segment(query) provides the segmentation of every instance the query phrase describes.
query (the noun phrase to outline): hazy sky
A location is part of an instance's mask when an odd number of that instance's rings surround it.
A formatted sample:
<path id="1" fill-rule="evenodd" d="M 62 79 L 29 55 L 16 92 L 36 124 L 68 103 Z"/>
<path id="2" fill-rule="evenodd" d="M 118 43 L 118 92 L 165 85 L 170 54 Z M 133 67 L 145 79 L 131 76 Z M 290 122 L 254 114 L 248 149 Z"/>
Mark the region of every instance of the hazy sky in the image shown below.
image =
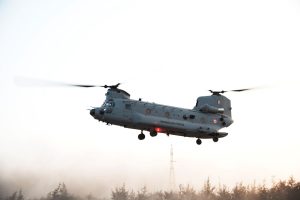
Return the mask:
<path id="1" fill-rule="evenodd" d="M 206 1 L 194 0 L 150 0 L 75 1 L 1 0 L 0 6 L 0 180 L 17 188 L 23 188 L 25 195 L 32 196 L 45 195 L 60 182 L 65 182 L 71 192 L 91 193 L 100 196 L 108 196 L 112 188 L 125 184 L 130 188 L 137 189 L 145 185 L 151 190 L 167 189 L 169 177 L 169 154 L 171 143 L 174 149 L 176 184 L 189 184 L 199 189 L 208 176 L 216 186 L 220 183 L 232 186 L 241 181 L 248 183 L 285 179 L 291 175 L 300 180 L 300 133 L 298 128 L 300 108 L 299 84 L 300 48 L 300 0 L 255 0 L 249 1 L 231 0 L 227 1 L 215 0 Z M 275 87 L 236 94 L 226 95 L 232 100 L 234 124 L 225 130 L 229 135 L 216 143 L 210 140 L 204 140 L 201 146 L 196 145 L 194 138 L 160 135 L 152 139 L 147 133 L 145 141 L 137 140 L 138 131 L 115 126 L 108 126 L 93 119 L 87 109 L 91 106 L 100 106 L 105 98 L 105 89 L 93 89 L 45 87 L 21 87 L 15 84 L 14 78 L 19 76 L 86 84 L 113 84 L 121 82 L 121 88 L 129 92 L 134 99 L 142 98 L 147 101 L 187 108 L 193 108 L 199 95 L 208 95 L 207 89 L 222 90 L 250 87 L 270 84 Z"/>

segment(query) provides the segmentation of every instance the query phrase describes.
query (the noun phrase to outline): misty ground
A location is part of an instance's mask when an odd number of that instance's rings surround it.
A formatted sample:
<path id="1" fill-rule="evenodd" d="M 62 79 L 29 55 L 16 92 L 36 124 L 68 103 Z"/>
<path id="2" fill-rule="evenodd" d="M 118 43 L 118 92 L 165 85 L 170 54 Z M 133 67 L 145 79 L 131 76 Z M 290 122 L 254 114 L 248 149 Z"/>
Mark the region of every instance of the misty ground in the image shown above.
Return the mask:
<path id="1" fill-rule="evenodd" d="M 141 187 L 141 189 L 137 191 L 130 190 L 124 184 L 123 186 L 114 188 L 111 192 L 111 196 L 107 198 L 101 198 L 88 194 L 81 196 L 74 191 L 70 192 L 64 183 L 59 183 L 57 187 L 54 188 L 42 197 L 31 199 L 26 197 L 26 191 L 22 191 L 21 188 L 14 190 L 16 191 L 8 195 L 6 189 L 8 188 L 4 183 L 0 183 L 0 200 L 110 200 L 108 199 L 115 200 L 272 200 L 300 200 L 300 182 L 296 181 L 292 176 L 287 180 L 273 182 L 272 186 L 268 188 L 265 184 L 255 185 L 257 184 L 245 185 L 242 183 L 236 184 L 236 186 L 230 189 L 225 185 L 213 186 L 208 178 L 199 192 L 189 185 L 185 186 L 181 185 L 172 191 L 166 191 L 148 192 L 146 187 Z"/>

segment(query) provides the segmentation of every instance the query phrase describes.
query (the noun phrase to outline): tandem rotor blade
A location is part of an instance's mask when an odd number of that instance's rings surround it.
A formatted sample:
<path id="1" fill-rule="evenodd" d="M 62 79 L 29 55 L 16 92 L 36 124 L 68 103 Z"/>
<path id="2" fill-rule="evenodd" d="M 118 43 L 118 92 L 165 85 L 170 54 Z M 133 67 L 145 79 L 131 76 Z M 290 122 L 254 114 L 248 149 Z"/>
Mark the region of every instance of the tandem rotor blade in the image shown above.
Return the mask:
<path id="1" fill-rule="evenodd" d="M 226 91 L 227 92 L 241 92 L 250 90 L 259 89 L 257 88 L 247 88 L 243 89 L 239 89 Z"/>
<path id="2" fill-rule="evenodd" d="M 262 87 L 251 87 L 253 88 L 249 88 L 239 89 L 231 90 L 223 91 L 225 90 L 219 91 L 208 90 L 214 95 L 218 95 L 228 92 L 241 92 L 246 91 L 253 90 L 261 88 Z"/>
<path id="3" fill-rule="evenodd" d="M 59 86 L 66 87 L 79 87 L 86 88 L 97 87 L 112 88 L 116 89 L 121 84 L 119 83 L 115 85 L 100 85 L 82 84 L 75 84 L 62 82 L 46 80 L 31 78 L 20 77 L 16 77 L 15 80 L 14 80 L 17 85 L 24 86 L 41 86 L 45 87 L 50 86 L 61 87 Z"/>

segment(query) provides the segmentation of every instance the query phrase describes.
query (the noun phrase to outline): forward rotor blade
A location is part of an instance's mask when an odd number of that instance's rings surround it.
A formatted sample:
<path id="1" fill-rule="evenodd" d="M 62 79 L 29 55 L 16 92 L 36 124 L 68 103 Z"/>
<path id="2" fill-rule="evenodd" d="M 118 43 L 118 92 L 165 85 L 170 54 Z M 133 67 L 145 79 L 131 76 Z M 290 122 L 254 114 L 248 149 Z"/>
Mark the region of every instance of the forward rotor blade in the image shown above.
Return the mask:
<path id="1" fill-rule="evenodd" d="M 67 84 L 67 86 L 81 87 L 87 88 L 92 87 L 103 87 L 105 86 L 93 85 L 83 85 L 79 84 L 81 85 L 75 84 Z"/>
<path id="2" fill-rule="evenodd" d="M 61 87 L 81 87 L 85 88 L 96 87 L 104 87 L 106 88 L 108 86 L 94 85 L 76 84 L 67 83 L 55 81 L 45 80 L 38 79 L 32 78 L 16 77 L 15 80 L 14 80 L 17 85 L 24 86 L 41 86 L 46 87 L 50 86 Z"/>

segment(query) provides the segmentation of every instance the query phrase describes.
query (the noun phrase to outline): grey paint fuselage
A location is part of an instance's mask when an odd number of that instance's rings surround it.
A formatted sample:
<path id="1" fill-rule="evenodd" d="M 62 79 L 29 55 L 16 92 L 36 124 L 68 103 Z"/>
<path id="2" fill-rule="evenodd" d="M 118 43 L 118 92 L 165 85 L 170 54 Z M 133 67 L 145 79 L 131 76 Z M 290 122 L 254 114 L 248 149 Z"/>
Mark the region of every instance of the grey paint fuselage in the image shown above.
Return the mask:
<path id="1" fill-rule="evenodd" d="M 109 89 L 106 95 L 106 99 L 102 106 L 94 109 L 93 116 L 97 120 L 112 124 L 134 129 L 159 132 L 164 133 L 182 136 L 201 138 L 225 137 L 228 133 L 217 132 L 222 128 L 229 126 L 233 122 L 230 116 L 225 115 L 221 113 L 212 113 L 199 111 L 196 106 L 194 109 L 188 109 L 152 103 L 130 99 L 128 93 L 119 89 Z"/>

